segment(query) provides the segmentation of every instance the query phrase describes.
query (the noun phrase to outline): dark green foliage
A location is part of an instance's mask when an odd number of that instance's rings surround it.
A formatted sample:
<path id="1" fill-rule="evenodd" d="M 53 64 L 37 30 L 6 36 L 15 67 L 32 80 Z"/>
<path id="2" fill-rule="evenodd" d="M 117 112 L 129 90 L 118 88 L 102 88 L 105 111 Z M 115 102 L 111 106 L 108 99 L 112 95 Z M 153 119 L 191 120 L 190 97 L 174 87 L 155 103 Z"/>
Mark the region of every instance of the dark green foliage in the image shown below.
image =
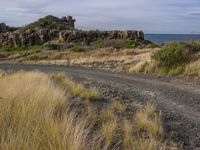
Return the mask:
<path id="1" fill-rule="evenodd" d="M 66 22 L 62 21 L 61 22 L 59 18 L 49 15 L 50 16 L 47 16 L 43 18 L 42 18 L 35 22 L 27 25 L 24 27 L 20 29 L 19 30 L 20 33 L 22 33 L 28 30 L 31 30 L 29 31 L 34 30 L 42 29 L 44 28 L 48 30 L 65 30 L 70 28 L 69 24 Z"/>
<path id="2" fill-rule="evenodd" d="M 49 57 L 47 56 L 42 56 L 36 55 L 32 55 L 28 57 L 27 56 L 28 60 L 33 60 L 34 61 L 46 59 Z"/>
<path id="3" fill-rule="evenodd" d="M 70 49 L 71 52 L 77 52 L 75 53 L 80 52 L 86 52 L 88 49 L 84 47 L 80 46 L 75 46 L 71 48 Z"/>
<path id="4" fill-rule="evenodd" d="M 113 47 L 117 49 L 121 49 L 132 48 L 137 48 L 138 46 L 138 45 L 134 40 L 130 40 L 114 39 L 102 39 L 100 38 L 96 40 L 95 43 L 95 47 L 97 48 L 112 47 Z"/>
<path id="5" fill-rule="evenodd" d="M 64 46 L 63 45 L 58 43 L 59 44 L 55 43 L 51 43 L 46 45 L 49 50 L 63 50 L 64 48 Z"/>
<path id="6" fill-rule="evenodd" d="M 200 51 L 200 44 L 195 43 L 171 43 L 166 45 L 159 51 L 152 56 L 152 58 L 158 62 L 160 66 L 167 67 L 175 67 L 181 65 L 183 65 L 187 63 L 191 60 L 192 57 L 195 52 Z"/>
<path id="7" fill-rule="evenodd" d="M 0 51 L 16 51 L 31 50 L 38 50 L 42 48 L 43 47 L 39 45 L 27 46 L 20 46 L 16 47 L 8 45 L 0 47 Z"/>
<path id="8" fill-rule="evenodd" d="M 144 40 L 142 43 L 142 48 L 155 48 L 159 47 L 159 46 L 148 40 Z"/>
<path id="9" fill-rule="evenodd" d="M 20 51 L 26 48 L 24 46 L 20 47 L 16 47 L 8 45 L 4 46 L 3 45 L 0 49 L 0 51 Z"/>
<path id="10" fill-rule="evenodd" d="M 127 48 L 137 48 L 137 46 L 138 46 L 136 42 L 132 40 L 124 40 L 126 41 L 122 41 L 121 44 L 119 41 L 119 47 L 123 49 L 124 47 L 124 49 Z"/>
<path id="11" fill-rule="evenodd" d="M 95 42 L 95 46 L 98 48 L 103 48 L 104 46 L 104 40 L 102 38 L 98 38 Z"/>

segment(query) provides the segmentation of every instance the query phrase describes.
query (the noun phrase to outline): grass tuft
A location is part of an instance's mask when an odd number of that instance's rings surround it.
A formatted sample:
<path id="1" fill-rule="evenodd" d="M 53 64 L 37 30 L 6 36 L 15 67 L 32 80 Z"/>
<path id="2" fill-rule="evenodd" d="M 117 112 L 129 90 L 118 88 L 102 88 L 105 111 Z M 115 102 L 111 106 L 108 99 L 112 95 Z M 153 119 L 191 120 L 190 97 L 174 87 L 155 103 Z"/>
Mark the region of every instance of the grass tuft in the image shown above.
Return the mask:
<path id="1" fill-rule="evenodd" d="M 84 100 L 101 100 L 101 97 L 98 91 L 94 88 L 85 89 L 81 84 L 77 84 L 70 79 L 68 78 L 63 74 L 56 74 L 51 77 L 61 86 L 68 91 L 68 95 L 71 97 L 78 97 Z"/>
<path id="2" fill-rule="evenodd" d="M 112 102 L 111 104 L 111 108 L 110 109 L 116 112 L 121 112 L 121 113 L 125 111 L 126 110 L 126 106 L 124 105 L 120 102 L 116 100 L 117 101 Z"/>
<path id="3" fill-rule="evenodd" d="M 133 131 L 133 127 L 130 122 L 131 121 L 129 121 L 125 119 L 123 123 L 123 145 L 124 149 L 130 150 L 128 149 L 133 149 L 134 144 Z"/>
<path id="4" fill-rule="evenodd" d="M 149 137 L 157 139 L 163 135 L 163 131 L 161 121 L 161 116 L 156 113 L 154 105 L 148 104 L 143 108 L 141 109 L 137 112 L 135 117 L 136 127 L 139 132 L 145 132 Z"/>
<path id="5" fill-rule="evenodd" d="M 90 88 L 90 89 L 87 90 L 87 89 L 83 92 L 82 93 L 80 96 L 82 98 L 86 100 L 101 100 L 102 99 L 98 91 L 94 88 Z"/>

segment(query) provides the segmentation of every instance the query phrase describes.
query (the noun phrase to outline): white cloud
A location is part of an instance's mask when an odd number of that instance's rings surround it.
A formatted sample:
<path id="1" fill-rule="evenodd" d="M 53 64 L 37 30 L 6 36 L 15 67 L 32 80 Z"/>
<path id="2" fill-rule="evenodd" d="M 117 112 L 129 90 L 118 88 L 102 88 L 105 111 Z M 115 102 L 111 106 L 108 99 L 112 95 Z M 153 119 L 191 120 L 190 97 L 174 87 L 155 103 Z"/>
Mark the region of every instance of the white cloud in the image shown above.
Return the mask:
<path id="1" fill-rule="evenodd" d="M 59 16 L 70 15 L 74 16 L 77 20 L 77 26 L 87 28 L 114 29 L 123 29 L 127 28 L 132 29 L 139 29 L 143 30 L 147 32 L 156 33 L 160 32 L 163 33 L 189 33 L 191 32 L 200 33 L 200 28 L 196 25 L 200 23 L 200 17 L 199 13 L 200 1 L 198 0 L 150 0 L 128 0 L 124 1 L 120 0 L 5 0 L 7 1 L 0 0 L 0 22 L 5 22 L 11 25 L 20 26 L 36 20 L 38 18 L 49 14 Z"/>

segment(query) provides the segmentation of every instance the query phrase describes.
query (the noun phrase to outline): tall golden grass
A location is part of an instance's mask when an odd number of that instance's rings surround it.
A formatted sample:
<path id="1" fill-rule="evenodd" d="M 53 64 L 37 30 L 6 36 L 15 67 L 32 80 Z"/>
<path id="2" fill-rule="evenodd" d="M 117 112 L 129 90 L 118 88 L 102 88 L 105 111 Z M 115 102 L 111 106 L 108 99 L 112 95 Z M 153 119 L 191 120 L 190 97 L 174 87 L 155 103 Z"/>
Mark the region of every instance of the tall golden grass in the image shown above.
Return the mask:
<path id="1" fill-rule="evenodd" d="M 18 73 L 6 76 L 0 78 L 0 98 L 1 96 L 0 105 L 0 149 L 8 150 L 13 149 L 59 149 L 69 149 L 74 150 L 85 149 L 86 145 L 86 137 L 89 131 L 89 129 L 85 127 L 85 123 L 84 119 L 75 120 L 76 114 L 72 112 L 64 114 L 62 119 L 60 119 L 55 115 L 60 111 L 56 108 L 63 108 L 66 104 L 67 97 L 65 95 L 63 90 L 53 84 L 49 77 L 44 74 L 37 72 L 36 73 L 30 72 L 26 73 L 20 72 L 22 73 Z"/>
<path id="2" fill-rule="evenodd" d="M 37 150 L 86 150 L 97 150 L 101 149 L 105 150 L 110 149 L 129 149 L 142 150 L 140 149 L 150 150 L 162 148 L 166 146 L 161 140 L 162 138 L 162 128 L 160 120 L 160 116 L 156 115 L 155 110 L 153 106 L 147 106 L 137 112 L 135 121 L 124 121 L 124 126 L 123 123 L 124 117 L 116 115 L 125 111 L 126 107 L 119 102 L 115 102 L 102 109 L 100 113 L 93 107 L 88 105 L 83 114 L 79 114 L 77 110 L 71 108 L 68 99 L 69 97 L 66 92 L 67 90 L 55 82 L 54 78 L 50 75 L 38 72 L 18 72 L 11 74 L 0 73 L 0 149 L 5 150 Z M 139 130 L 140 126 L 149 133 L 147 137 L 143 138 L 143 133 Z M 67 78 L 64 83 L 73 84 L 75 89 L 75 84 Z"/>

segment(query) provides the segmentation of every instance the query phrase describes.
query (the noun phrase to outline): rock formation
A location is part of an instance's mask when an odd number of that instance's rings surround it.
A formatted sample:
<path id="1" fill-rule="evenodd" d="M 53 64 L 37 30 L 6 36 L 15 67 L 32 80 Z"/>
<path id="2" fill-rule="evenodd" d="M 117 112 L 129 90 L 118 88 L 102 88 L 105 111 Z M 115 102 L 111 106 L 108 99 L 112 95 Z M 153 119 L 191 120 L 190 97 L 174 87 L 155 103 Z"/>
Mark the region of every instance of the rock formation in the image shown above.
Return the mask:
<path id="1" fill-rule="evenodd" d="M 62 19 L 52 16 L 47 16 L 45 17 L 38 20 L 38 21 L 28 25 L 13 32 L 4 24 L 0 24 L 0 46 L 8 45 L 15 46 L 22 46 L 41 45 L 47 42 L 55 40 L 59 40 L 63 42 L 71 43 L 75 43 L 80 42 L 86 45 L 88 45 L 93 42 L 99 39 L 99 38 L 104 39 L 123 39 L 139 41 L 143 41 L 144 39 L 144 33 L 141 31 L 127 30 L 129 31 L 102 31 L 96 30 L 84 31 L 75 29 L 74 23 L 75 21 L 71 16 L 60 18 Z"/>
<path id="2" fill-rule="evenodd" d="M 12 32 L 17 30 L 18 29 L 20 28 L 14 27 L 10 27 L 8 26 L 4 23 L 0 23 L 0 33 Z"/>

